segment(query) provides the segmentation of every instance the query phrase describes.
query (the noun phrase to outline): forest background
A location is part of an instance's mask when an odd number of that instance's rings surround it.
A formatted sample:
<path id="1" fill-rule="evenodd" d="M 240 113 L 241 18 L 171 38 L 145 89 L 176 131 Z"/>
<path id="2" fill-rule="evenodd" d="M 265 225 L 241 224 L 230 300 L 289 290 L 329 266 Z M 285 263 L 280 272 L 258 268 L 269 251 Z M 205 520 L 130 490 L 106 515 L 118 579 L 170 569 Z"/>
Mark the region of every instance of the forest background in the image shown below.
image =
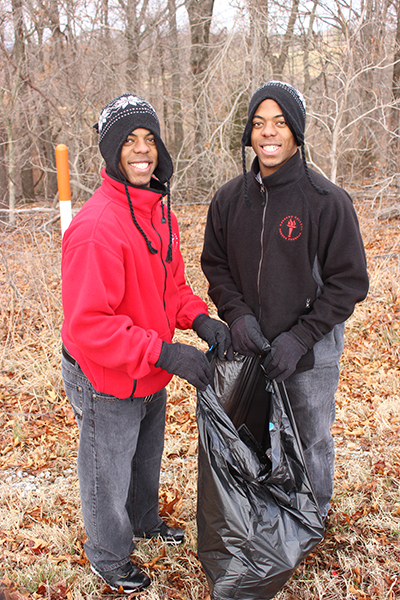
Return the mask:
<path id="1" fill-rule="evenodd" d="M 270 79 L 284 79 L 302 91 L 307 103 L 307 149 L 309 163 L 337 184 L 359 183 L 375 197 L 399 187 L 400 41 L 400 0 L 217 0 L 215 16 L 213 0 L 0 0 L 0 201 L 11 209 L 9 220 L 13 222 L 16 204 L 38 200 L 53 201 L 57 195 L 54 147 L 62 141 L 69 149 L 73 201 L 88 199 L 99 183 L 101 162 L 94 125 L 104 104 L 123 92 L 134 92 L 151 102 L 162 120 L 162 132 L 175 163 L 174 198 L 183 201 L 207 201 L 218 187 L 241 170 L 240 142 L 250 96 L 261 83 Z"/>
<path id="2" fill-rule="evenodd" d="M 215 314 L 199 264 L 207 206 L 215 189 L 241 171 L 240 143 L 249 99 L 260 83 L 273 78 L 287 81 L 302 90 L 307 104 L 306 149 L 310 165 L 350 191 L 361 223 L 371 282 L 370 294 L 347 323 L 341 382 L 337 395 L 335 495 L 326 537 L 277 597 L 281 600 L 400 599 L 400 408 L 399 396 L 400 316 L 399 125 L 400 103 L 400 0 L 225 0 L 225 4 L 205 0 L 0 0 L 0 407 L 0 600 L 100 598 L 109 592 L 90 574 L 82 547 L 84 538 L 75 465 L 78 439 L 76 426 L 60 378 L 60 329 L 61 325 L 60 270 L 61 243 L 55 162 L 55 145 L 65 143 L 69 151 L 73 212 L 77 211 L 99 185 L 102 163 L 93 126 L 102 107 L 112 98 L 129 90 L 151 101 L 161 118 L 163 135 L 175 163 L 171 200 L 179 220 L 188 281 Z M 196 396 L 193 388 L 175 377 L 169 386 L 169 404 L 161 486 L 162 514 L 187 529 L 187 543 L 175 550 L 150 542 L 139 544 L 137 558 L 155 581 L 141 597 L 150 600 L 204 600 L 209 592 L 196 555 Z M 204 347 L 191 332 L 178 332 L 177 339 Z"/>

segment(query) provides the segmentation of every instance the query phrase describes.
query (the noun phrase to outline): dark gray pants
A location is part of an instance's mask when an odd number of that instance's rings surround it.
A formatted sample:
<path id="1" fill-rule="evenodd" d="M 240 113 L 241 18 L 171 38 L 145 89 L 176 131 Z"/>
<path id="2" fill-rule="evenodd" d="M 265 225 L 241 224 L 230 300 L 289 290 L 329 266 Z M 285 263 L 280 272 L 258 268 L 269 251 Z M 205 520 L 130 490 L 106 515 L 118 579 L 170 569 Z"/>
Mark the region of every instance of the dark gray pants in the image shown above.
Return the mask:
<path id="1" fill-rule="evenodd" d="M 344 324 L 339 324 L 314 347 L 315 365 L 313 369 L 289 377 L 285 383 L 303 448 L 306 463 L 320 509 L 322 517 L 326 518 L 329 508 L 333 490 L 335 453 L 333 437 L 331 433 L 331 428 L 335 419 L 335 394 L 339 380 L 339 364 L 344 344 Z"/>
<path id="2" fill-rule="evenodd" d="M 122 400 L 96 392 L 79 367 L 72 364 L 62 357 L 62 373 L 66 393 L 76 416 L 80 436 L 78 456 L 78 470 L 83 518 L 88 540 L 85 544 L 85 551 L 90 562 L 98 570 L 110 570 L 123 565 L 129 561 L 129 556 L 134 549 L 133 537 L 156 527 L 161 520 L 158 513 L 160 467 L 164 443 L 166 400 L 166 390 L 163 389 L 152 396 L 149 402 L 142 398 L 132 398 Z"/>
<path id="3" fill-rule="evenodd" d="M 306 464 L 320 509 L 322 517 L 325 518 L 328 512 L 333 489 L 335 452 L 334 451 L 334 441 L 330 430 L 335 419 L 335 395 L 339 378 L 339 366 L 327 366 L 325 367 L 315 367 L 308 371 L 293 375 L 285 381 L 286 387 L 301 440 Z"/>

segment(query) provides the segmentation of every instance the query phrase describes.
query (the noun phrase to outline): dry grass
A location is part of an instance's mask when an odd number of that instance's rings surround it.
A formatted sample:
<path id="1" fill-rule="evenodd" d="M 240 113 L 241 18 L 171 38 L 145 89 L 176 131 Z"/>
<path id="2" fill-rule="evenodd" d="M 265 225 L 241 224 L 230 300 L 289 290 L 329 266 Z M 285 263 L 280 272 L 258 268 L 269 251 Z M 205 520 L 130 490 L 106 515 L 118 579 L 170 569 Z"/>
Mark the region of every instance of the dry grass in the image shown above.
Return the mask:
<path id="1" fill-rule="evenodd" d="M 1 332 L 0 365 L 0 580 L 0 596 L 5 598 L 98 599 L 107 591 L 90 572 L 82 548 L 85 537 L 80 511 L 79 491 L 75 468 L 77 444 L 77 429 L 62 387 L 60 371 L 60 329 L 62 318 L 59 269 L 61 240 L 58 230 L 46 232 L 38 216 L 34 221 L 19 224 L 18 229 L 1 232 L 0 271 Z M 377 221 L 370 206 L 357 204 L 368 256 L 371 288 L 368 300 L 357 307 L 347 326 L 347 343 L 342 362 L 342 377 L 337 396 L 337 418 L 335 426 L 337 456 L 334 501 L 326 538 L 299 568 L 277 597 L 281 600 L 400 599 L 400 441 L 399 362 L 400 340 L 400 220 Z M 173 522 L 183 524 L 187 530 L 187 542 L 176 549 L 152 541 L 139 544 L 134 557 L 150 572 L 153 585 L 139 596 L 144 600 L 204 600 L 209 592 L 196 555 L 196 479 L 197 447 L 194 389 L 174 377 L 169 387 L 169 406 L 165 449 L 162 472 L 161 499 Z M 177 208 L 188 280 L 196 292 L 207 300 L 206 283 L 198 265 L 205 222 L 206 206 L 182 206 Z M 177 337 L 205 348 L 192 332 L 180 332 Z"/>

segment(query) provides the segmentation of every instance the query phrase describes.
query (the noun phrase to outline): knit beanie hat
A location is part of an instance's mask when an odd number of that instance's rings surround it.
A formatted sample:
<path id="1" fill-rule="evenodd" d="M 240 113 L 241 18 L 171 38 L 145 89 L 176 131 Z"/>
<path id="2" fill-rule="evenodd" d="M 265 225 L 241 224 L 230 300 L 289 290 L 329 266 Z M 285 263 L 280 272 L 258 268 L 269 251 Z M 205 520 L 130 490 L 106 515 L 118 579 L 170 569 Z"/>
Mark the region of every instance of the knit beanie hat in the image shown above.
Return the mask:
<path id="1" fill-rule="evenodd" d="M 145 100 L 133 94 L 125 93 L 109 102 L 101 111 L 98 123 L 93 126 L 99 134 L 99 149 L 105 161 L 107 174 L 125 185 L 125 190 L 133 222 L 136 227 L 143 237 L 151 254 L 156 254 L 157 250 L 152 245 L 136 218 L 130 196 L 128 181 L 119 168 L 121 149 L 129 134 L 137 128 L 149 129 L 155 138 L 158 156 L 158 163 L 154 173 L 160 182 L 166 184 L 167 194 L 167 207 L 169 234 L 169 242 L 166 259 L 170 263 L 172 259 L 172 236 L 170 188 L 169 181 L 173 173 L 173 165 L 172 160 L 160 136 L 160 124 L 154 108 Z M 164 206 L 161 201 L 162 211 L 162 222 L 167 223 L 164 214 Z"/>
<path id="2" fill-rule="evenodd" d="M 141 128 L 148 129 L 155 137 L 158 156 L 158 164 L 153 174 L 163 183 L 171 178 L 173 171 L 172 160 L 160 136 L 160 124 L 154 108 L 145 100 L 133 94 L 125 93 L 109 102 L 101 111 L 98 123 L 93 126 L 99 132 L 99 147 L 106 164 L 106 172 L 115 179 L 125 182 L 126 178 L 119 169 L 120 156 L 122 147 L 128 136 L 134 129 Z"/>
<path id="3" fill-rule="evenodd" d="M 248 111 L 248 118 L 242 138 L 242 154 L 243 170 L 245 177 L 245 199 L 248 204 L 245 147 L 251 145 L 251 138 L 252 126 L 254 115 L 260 103 L 267 99 L 272 99 L 279 105 L 286 122 L 294 137 L 296 144 L 300 146 L 302 159 L 306 175 L 312 186 L 321 194 L 327 194 L 328 192 L 314 183 L 310 175 L 306 159 L 304 145 L 304 139 L 306 112 L 306 105 L 303 95 L 294 87 L 284 82 L 272 80 L 264 84 L 257 89 L 250 100 Z"/>
<path id="4" fill-rule="evenodd" d="M 251 98 L 248 110 L 248 118 L 242 139 L 242 143 L 246 146 L 251 146 L 251 139 L 252 123 L 254 115 L 260 103 L 267 99 L 272 99 L 280 106 L 283 116 L 293 135 L 298 146 L 304 145 L 304 138 L 306 111 L 305 99 L 299 91 L 289 84 L 278 81 L 271 81 L 258 88 Z"/>

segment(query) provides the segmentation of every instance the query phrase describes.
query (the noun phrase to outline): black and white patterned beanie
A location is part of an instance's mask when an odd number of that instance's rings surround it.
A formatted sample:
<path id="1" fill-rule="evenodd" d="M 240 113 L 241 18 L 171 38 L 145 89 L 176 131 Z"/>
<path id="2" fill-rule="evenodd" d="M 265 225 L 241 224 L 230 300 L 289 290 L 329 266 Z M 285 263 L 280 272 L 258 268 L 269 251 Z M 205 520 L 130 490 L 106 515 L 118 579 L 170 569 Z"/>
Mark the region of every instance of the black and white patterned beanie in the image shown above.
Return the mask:
<path id="1" fill-rule="evenodd" d="M 108 175 L 124 184 L 127 198 L 133 222 L 136 227 L 143 237 L 151 254 L 156 254 L 157 250 L 152 245 L 136 218 L 130 196 L 129 189 L 130 184 L 119 168 L 121 149 L 129 134 L 138 128 L 148 129 L 155 137 L 158 156 L 158 163 L 153 175 L 162 183 L 166 183 L 167 206 L 167 214 L 169 231 L 169 242 L 166 259 L 170 263 L 172 259 L 172 236 L 170 186 L 170 179 L 173 173 L 173 165 L 172 160 L 160 136 L 160 124 L 154 108 L 145 100 L 134 94 L 125 93 L 109 102 L 101 111 L 98 123 L 93 126 L 99 134 L 99 148 L 106 164 L 106 171 Z M 163 218 L 162 223 L 167 222 L 164 216 L 164 206 L 161 201 Z"/>
<path id="2" fill-rule="evenodd" d="M 247 191 L 246 163 L 245 146 L 251 146 L 251 138 L 252 126 L 254 115 L 259 105 L 266 99 L 272 99 L 279 105 L 286 122 L 294 137 L 296 143 L 301 149 L 301 155 L 306 175 L 312 186 L 321 194 L 328 194 L 327 190 L 321 188 L 315 184 L 310 175 L 305 155 L 304 140 L 306 113 L 306 104 L 303 95 L 295 88 L 289 84 L 284 82 L 272 80 L 262 85 L 256 90 L 251 99 L 249 104 L 247 121 L 242 138 L 242 157 L 245 187 L 245 198 L 247 203 L 249 203 Z"/>
<path id="3" fill-rule="evenodd" d="M 172 160 L 160 136 L 160 125 L 158 117 L 153 107 L 145 100 L 134 94 L 125 93 L 109 102 L 101 111 L 98 123 L 93 127 L 99 132 L 99 148 L 106 164 L 106 171 L 111 177 L 126 183 L 126 179 L 119 169 L 120 156 L 122 147 L 128 136 L 134 129 L 141 128 L 148 129 L 155 137 L 158 156 L 158 164 L 153 174 L 163 183 L 170 179 L 173 173 L 173 165 Z"/>

